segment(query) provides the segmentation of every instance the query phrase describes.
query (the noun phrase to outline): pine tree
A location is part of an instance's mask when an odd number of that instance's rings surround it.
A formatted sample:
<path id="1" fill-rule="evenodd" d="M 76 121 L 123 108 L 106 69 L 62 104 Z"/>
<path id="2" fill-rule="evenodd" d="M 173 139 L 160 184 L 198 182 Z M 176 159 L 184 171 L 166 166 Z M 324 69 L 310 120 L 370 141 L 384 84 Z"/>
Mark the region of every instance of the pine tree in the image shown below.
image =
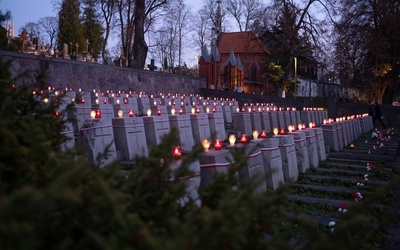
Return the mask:
<path id="1" fill-rule="evenodd" d="M 58 45 L 59 49 L 62 49 L 64 43 L 70 46 L 74 47 L 68 49 L 77 53 L 81 52 L 85 50 L 85 35 L 80 15 L 81 14 L 80 5 L 80 0 L 62 0 L 61 7 L 59 13 L 59 22 Z M 76 44 L 79 44 L 78 51 L 76 51 Z"/>
<path id="2" fill-rule="evenodd" d="M 102 48 L 104 28 L 103 28 L 100 20 L 99 15 L 96 11 L 96 0 L 85 0 L 84 3 L 85 5 L 83 13 L 83 25 L 85 32 L 85 37 L 89 43 L 87 52 L 91 51 L 93 58 L 98 59 L 99 55 Z"/>

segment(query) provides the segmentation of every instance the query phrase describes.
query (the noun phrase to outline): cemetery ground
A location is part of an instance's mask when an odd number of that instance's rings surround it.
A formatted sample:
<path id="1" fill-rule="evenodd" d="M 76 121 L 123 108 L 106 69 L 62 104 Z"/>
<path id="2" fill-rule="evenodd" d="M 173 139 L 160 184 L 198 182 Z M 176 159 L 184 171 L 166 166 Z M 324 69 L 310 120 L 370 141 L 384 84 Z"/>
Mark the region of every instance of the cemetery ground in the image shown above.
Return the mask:
<path id="1" fill-rule="evenodd" d="M 317 246 L 317 249 L 329 249 L 333 246 L 343 249 L 369 249 L 400 249 L 400 181 L 399 177 L 400 163 L 398 143 L 400 139 L 400 135 L 395 133 L 389 141 L 385 142 L 383 147 L 367 152 L 376 145 L 376 139 L 371 139 L 371 133 L 365 133 L 358 139 L 345 147 L 339 152 L 330 152 L 325 161 L 321 162 L 317 168 L 310 168 L 307 172 L 300 174 L 298 180 L 294 183 L 289 184 L 289 205 L 286 211 L 288 220 L 281 224 L 281 230 L 286 233 L 290 232 L 293 236 L 293 244 L 301 248 L 305 240 L 314 240 L 307 232 L 308 228 L 303 225 L 310 226 L 321 232 L 325 232 L 329 238 L 332 246 L 324 244 Z"/>

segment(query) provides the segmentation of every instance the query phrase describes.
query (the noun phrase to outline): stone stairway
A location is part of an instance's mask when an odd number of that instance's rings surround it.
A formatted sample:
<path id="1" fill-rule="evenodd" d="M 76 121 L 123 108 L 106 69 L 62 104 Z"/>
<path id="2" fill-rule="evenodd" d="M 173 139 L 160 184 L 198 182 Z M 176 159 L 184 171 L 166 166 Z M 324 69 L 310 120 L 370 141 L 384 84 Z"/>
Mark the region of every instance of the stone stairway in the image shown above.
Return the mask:
<path id="1" fill-rule="evenodd" d="M 289 218 L 294 218 L 305 217 L 311 221 L 318 223 L 321 230 L 331 231 L 336 226 L 329 226 L 329 225 L 341 223 L 342 220 L 348 220 L 346 213 L 342 213 L 340 208 L 346 208 L 350 213 L 353 209 L 358 210 L 364 206 L 370 216 L 372 227 L 377 230 L 383 217 L 391 208 L 393 200 L 393 196 L 381 190 L 393 179 L 398 147 L 398 142 L 394 140 L 385 141 L 383 146 L 379 147 L 375 139 L 370 138 L 370 133 L 367 133 L 338 152 L 332 152 L 327 155 L 327 159 L 319 164 L 319 167 L 310 169 L 305 174 L 300 174 L 298 180 L 294 183 L 290 184 L 290 193 L 288 197 L 290 205 L 286 212 Z M 364 200 L 367 200 L 370 196 L 375 197 L 378 193 L 383 197 L 375 203 L 366 205 Z M 372 169 L 367 170 L 367 163 L 372 164 Z M 362 198 L 355 200 L 357 193 L 361 194 Z M 375 245 L 381 243 L 374 242 Z"/>

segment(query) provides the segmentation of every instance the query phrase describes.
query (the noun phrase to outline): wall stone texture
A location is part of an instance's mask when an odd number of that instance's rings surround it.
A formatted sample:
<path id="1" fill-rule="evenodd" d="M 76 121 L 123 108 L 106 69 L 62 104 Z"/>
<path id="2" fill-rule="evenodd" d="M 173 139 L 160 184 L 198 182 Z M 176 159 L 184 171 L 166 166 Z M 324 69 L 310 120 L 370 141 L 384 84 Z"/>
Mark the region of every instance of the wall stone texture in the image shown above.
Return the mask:
<path id="1" fill-rule="evenodd" d="M 82 62 L 60 58 L 53 58 L 15 52 L 0 50 L 0 57 L 4 60 L 12 60 L 11 69 L 11 73 L 13 77 L 26 71 L 35 71 L 41 68 L 45 68 L 47 75 L 46 80 L 50 86 L 60 89 L 69 88 L 77 89 L 80 88 L 84 91 L 90 91 L 94 89 L 109 90 L 107 89 L 116 91 L 121 90 L 130 90 L 138 92 L 142 91 L 154 94 L 161 93 L 199 93 L 200 89 L 206 87 L 206 83 L 204 79 L 173 74 L 143 70 L 137 70 L 129 68 L 98 64 Z M 16 85 L 22 84 L 25 80 L 15 81 Z"/>

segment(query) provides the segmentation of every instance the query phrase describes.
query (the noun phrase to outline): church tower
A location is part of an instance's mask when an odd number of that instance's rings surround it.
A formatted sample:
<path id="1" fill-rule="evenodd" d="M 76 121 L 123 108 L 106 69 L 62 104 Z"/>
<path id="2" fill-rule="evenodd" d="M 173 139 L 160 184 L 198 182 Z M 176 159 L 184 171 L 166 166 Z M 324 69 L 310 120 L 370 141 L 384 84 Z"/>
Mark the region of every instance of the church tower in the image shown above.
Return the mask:
<path id="1" fill-rule="evenodd" d="M 222 24 L 221 4 L 221 0 L 217 0 L 217 8 L 215 18 L 212 29 L 213 32 L 210 46 L 211 50 L 210 54 L 205 46 L 202 51 L 202 55 L 199 61 L 199 76 L 205 78 L 207 83 L 207 88 L 216 89 L 221 89 L 220 74 L 221 60 L 221 56 L 218 50 L 217 40 L 221 32 Z"/>

